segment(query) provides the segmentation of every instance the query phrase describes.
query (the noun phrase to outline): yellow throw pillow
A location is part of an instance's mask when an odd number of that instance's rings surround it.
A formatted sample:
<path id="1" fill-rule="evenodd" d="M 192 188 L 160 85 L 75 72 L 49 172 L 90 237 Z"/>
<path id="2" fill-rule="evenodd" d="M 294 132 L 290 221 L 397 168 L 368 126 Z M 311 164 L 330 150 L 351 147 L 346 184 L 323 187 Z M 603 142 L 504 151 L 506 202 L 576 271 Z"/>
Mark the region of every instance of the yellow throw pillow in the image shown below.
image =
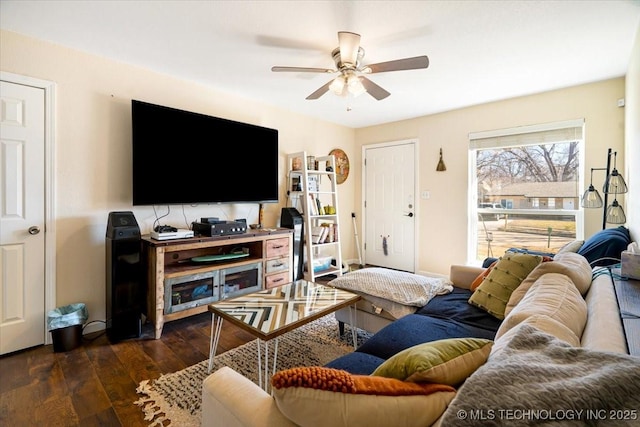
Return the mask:
<path id="1" fill-rule="evenodd" d="M 507 252 L 504 256 L 500 258 L 489 274 L 476 289 L 468 301 L 471 304 L 483 309 L 498 319 L 504 319 L 506 306 L 512 293 L 522 282 L 529 274 L 532 270 L 542 262 L 542 257 L 537 255 Z"/>
<path id="2" fill-rule="evenodd" d="M 290 420 L 302 427 L 350 427 L 356 425 L 365 425 L 369 427 L 414 427 L 432 425 L 444 412 L 455 395 L 455 389 L 447 385 L 439 384 L 421 384 L 401 381 L 396 379 L 363 375 L 354 375 L 342 370 L 322 367 L 300 367 L 277 372 L 271 379 L 273 396 L 280 411 Z"/>
<path id="3" fill-rule="evenodd" d="M 473 338 L 451 338 L 420 344 L 401 351 L 387 360 L 374 371 L 371 375 L 393 378 L 400 380 L 415 382 L 425 382 L 451 385 L 456 386 L 460 384 L 479 367 L 485 363 L 490 353 L 493 341 L 487 339 Z"/>

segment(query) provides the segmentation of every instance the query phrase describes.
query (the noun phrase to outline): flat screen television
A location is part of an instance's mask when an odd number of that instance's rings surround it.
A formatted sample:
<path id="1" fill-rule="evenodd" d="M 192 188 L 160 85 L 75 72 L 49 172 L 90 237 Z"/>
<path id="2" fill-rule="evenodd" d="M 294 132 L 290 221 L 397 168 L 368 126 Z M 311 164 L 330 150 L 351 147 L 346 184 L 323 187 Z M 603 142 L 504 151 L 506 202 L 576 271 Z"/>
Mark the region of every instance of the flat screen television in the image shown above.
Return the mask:
<path id="1" fill-rule="evenodd" d="M 132 177 L 133 205 L 207 204 L 212 203 L 269 203 L 278 202 L 278 130 L 149 103 L 132 99 Z"/>

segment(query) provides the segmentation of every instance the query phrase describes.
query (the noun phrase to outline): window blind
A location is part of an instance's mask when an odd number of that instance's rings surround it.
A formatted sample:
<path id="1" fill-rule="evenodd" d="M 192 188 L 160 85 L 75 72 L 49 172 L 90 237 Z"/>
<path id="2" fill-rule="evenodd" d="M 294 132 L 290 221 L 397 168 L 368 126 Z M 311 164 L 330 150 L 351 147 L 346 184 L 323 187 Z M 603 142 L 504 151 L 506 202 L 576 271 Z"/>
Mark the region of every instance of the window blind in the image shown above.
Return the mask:
<path id="1" fill-rule="evenodd" d="M 577 119 L 572 120 L 496 130 L 470 133 L 469 135 L 470 149 L 474 150 L 512 147 L 519 146 L 549 144 L 582 140 L 584 131 L 584 119 Z"/>

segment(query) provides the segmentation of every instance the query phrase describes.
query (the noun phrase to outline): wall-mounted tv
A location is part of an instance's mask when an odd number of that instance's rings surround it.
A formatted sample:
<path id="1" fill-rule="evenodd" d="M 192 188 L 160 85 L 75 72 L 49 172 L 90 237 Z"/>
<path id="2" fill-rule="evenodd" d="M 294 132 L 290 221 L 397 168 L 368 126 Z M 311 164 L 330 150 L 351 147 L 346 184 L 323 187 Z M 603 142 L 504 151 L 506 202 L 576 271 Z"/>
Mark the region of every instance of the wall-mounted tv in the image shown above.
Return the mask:
<path id="1" fill-rule="evenodd" d="M 133 205 L 205 204 L 210 203 L 267 203 L 278 202 L 278 130 L 149 103 L 132 99 L 131 109 L 132 115 Z"/>

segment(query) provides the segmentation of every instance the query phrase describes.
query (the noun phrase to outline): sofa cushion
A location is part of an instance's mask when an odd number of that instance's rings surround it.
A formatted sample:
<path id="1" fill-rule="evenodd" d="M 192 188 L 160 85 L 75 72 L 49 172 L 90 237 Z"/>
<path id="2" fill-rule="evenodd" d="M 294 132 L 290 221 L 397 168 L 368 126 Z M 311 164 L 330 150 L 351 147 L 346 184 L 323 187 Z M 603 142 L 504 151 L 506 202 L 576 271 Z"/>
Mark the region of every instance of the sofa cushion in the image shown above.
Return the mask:
<path id="1" fill-rule="evenodd" d="M 591 266 L 604 266 L 619 263 L 621 258 L 621 254 L 631 242 L 629 230 L 623 226 L 599 231 L 585 241 L 577 253 L 584 256 L 588 261 Z"/>
<path id="2" fill-rule="evenodd" d="M 529 317 L 538 314 L 546 315 L 567 327 L 580 339 L 587 320 L 587 306 L 582 296 L 571 280 L 566 275 L 555 273 L 547 273 L 540 277 L 531 287 L 517 306 L 507 316 L 499 328 L 495 338 L 497 340 L 509 330 Z"/>
<path id="3" fill-rule="evenodd" d="M 464 324 L 454 320 L 438 318 L 416 314 L 411 314 L 395 321 L 380 330 L 359 347 L 357 351 L 377 356 L 385 360 L 401 351 L 419 344 L 450 338 L 479 338 L 494 339 L 495 331 Z"/>
<path id="4" fill-rule="evenodd" d="M 277 373 L 272 378 L 273 396 L 280 411 L 293 422 L 303 427 L 345 426 L 364 425 L 370 427 L 381 426 L 424 426 L 433 424 L 439 418 L 455 395 L 455 391 L 452 387 L 440 384 L 418 383 L 406 382 L 391 378 L 357 375 L 350 374 L 344 371 L 320 367 L 291 368 Z"/>
<path id="5" fill-rule="evenodd" d="M 619 308 L 611 273 L 607 268 L 596 268 L 594 272 L 593 282 L 585 299 L 588 312 L 588 318 L 581 339 L 581 346 L 590 349 L 624 353 L 628 352 L 626 340 L 621 318 L 619 314 Z"/>
<path id="6" fill-rule="evenodd" d="M 219 426 L 228 427 L 266 426 L 289 427 L 298 427 L 293 422 L 284 416 L 278 408 L 272 396 L 252 381 L 226 365 L 214 371 L 202 381 L 202 407 L 201 423 L 203 427 Z M 157 427 L 164 427 L 164 420 L 171 421 L 170 425 L 176 427 L 183 427 L 191 424 L 177 413 L 181 411 L 172 411 L 172 414 L 161 418 L 154 418 L 153 425 Z M 194 382 L 201 382 L 198 375 L 192 377 Z M 95 425 L 107 425 L 107 422 L 103 423 L 96 421 Z M 145 426 L 153 422 L 149 421 Z M 156 405 L 155 410 L 159 409 Z"/>
<path id="7" fill-rule="evenodd" d="M 499 319 L 504 319 L 505 309 L 511 293 L 515 290 L 534 268 L 542 262 L 542 256 L 517 253 L 506 253 L 498 261 L 491 271 L 474 292 L 468 302 L 481 308 Z"/>
<path id="8" fill-rule="evenodd" d="M 490 357 L 504 349 L 512 338 L 518 333 L 518 330 L 526 325 L 532 326 L 541 331 L 549 334 L 563 341 L 572 346 L 576 347 L 580 347 L 580 341 L 574 332 L 566 326 L 554 319 L 544 314 L 534 314 L 524 320 L 520 323 L 503 334 L 496 339 L 490 353 Z"/>
<path id="9" fill-rule="evenodd" d="M 569 242 L 560 248 L 556 254 L 556 255 L 562 253 L 568 252 L 572 252 L 577 253 L 584 243 L 586 241 L 582 240 L 574 240 Z M 555 259 L 555 254 L 554 257 Z"/>
<path id="10" fill-rule="evenodd" d="M 537 266 L 522 282 L 512 293 L 505 309 L 505 316 L 508 316 L 510 312 L 522 299 L 531 286 L 543 275 L 549 273 L 557 273 L 565 275 L 570 279 L 579 291 L 582 296 L 586 295 L 591 284 L 592 276 L 592 270 L 586 258 L 576 253 L 568 252 L 555 255 L 553 262 L 544 262 Z"/>
<path id="11" fill-rule="evenodd" d="M 449 278 L 455 287 L 463 289 L 470 289 L 470 286 L 473 281 L 479 274 L 485 270 L 484 268 L 476 266 L 463 265 L 457 264 L 450 265 Z"/>
<path id="12" fill-rule="evenodd" d="M 428 316 L 441 319 L 450 319 L 471 326 L 496 332 L 500 325 L 501 321 L 480 308 L 468 303 L 468 301 L 472 294 L 471 290 L 456 288 L 450 294 L 438 296 L 432 299 L 428 304 L 416 311 L 416 314 Z"/>
<path id="13" fill-rule="evenodd" d="M 492 340 L 473 338 L 452 338 L 421 344 L 405 350 L 393 356 L 376 369 L 372 375 L 393 378 L 404 381 L 437 383 L 455 386 L 460 384 L 480 366 L 486 362 L 493 344 Z"/>
<path id="14" fill-rule="evenodd" d="M 364 375 L 368 375 L 375 371 L 375 369 L 385 362 L 385 359 L 378 356 L 359 351 L 355 351 L 346 354 L 335 359 L 324 365 L 325 367 L 330 368 L 345 370 L 353 374 Z"/>
<path id="15" fill-rule="evenodd" d="M 554 264 L 557 266 L 567 267 L 561 271 L 561 273 L 567 275 L 572 281 L 583 297 L 586 295 L 590 288 L 592 280 L 592 275 L 593 271 L 586 258 L 576 253 L 566 252 L 554 256 Z"/>

